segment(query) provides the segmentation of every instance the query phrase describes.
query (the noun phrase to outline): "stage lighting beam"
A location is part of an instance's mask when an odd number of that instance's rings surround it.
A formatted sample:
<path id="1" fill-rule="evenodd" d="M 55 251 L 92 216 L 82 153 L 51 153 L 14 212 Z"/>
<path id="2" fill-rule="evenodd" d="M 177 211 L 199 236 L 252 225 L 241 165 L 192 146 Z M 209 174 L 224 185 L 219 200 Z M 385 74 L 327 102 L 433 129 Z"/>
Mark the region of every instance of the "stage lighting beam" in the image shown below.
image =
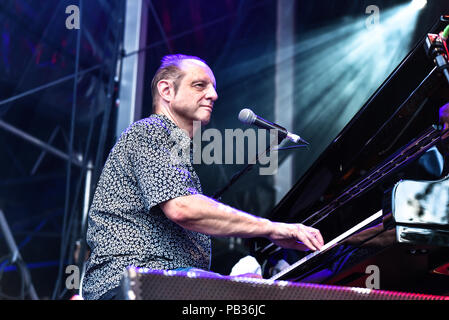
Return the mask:
<path id="1" fill-rule="evenodd" d="M 411 4 L 412 8 L 418 11 L 419 10 L 423 9 L 427 4 L 427 0 L 412 0 Z"/>

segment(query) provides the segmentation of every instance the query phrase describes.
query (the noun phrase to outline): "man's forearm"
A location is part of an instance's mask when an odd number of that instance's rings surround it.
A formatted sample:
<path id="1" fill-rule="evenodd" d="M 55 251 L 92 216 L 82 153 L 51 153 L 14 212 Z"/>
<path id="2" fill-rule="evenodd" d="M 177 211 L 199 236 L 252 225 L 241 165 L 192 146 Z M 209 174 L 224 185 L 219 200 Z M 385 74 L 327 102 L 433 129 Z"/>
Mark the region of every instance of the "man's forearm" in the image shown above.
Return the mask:
<path id="1" fill-rule="evenodd" d="M 273 222 L 267 219 L 254 216 L 222 204 L 212 199 L 202 195 L 193 195 L 176 198 L 165 202 L 160 205 L 167 217 L 184 228 L 213 236 L 231 237 L 230 236 L 246 238 L 249 237 L 263 237 L 267 238 L 276 244 L 285 248 L 301 250 L 306 250 L 310 249 L 315 250 L 320 249 L 324 242 L 319 230 L 299 224 L 290 224 L 278 222 Z"/>
<path id="2" fill-rule="evenodd" d="M 269 237 L 273 227 L 273 222 L 266 219 L 254 216 L 225 205 L 203 195 L 193 195 L 176 199 L 175 205 L 179 211 L 175 222 L 187 229 L 198 232 L 215 236 L 254 237 Z"/>

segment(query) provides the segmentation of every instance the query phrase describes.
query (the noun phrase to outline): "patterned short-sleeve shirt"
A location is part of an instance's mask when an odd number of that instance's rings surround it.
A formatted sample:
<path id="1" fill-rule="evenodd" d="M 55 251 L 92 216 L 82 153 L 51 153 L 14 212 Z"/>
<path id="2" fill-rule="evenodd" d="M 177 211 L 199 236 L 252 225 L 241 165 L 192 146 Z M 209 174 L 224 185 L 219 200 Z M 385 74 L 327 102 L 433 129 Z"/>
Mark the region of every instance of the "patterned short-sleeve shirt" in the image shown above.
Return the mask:
<path id="1" fill-rule="evenodd" d="M 209 236 L 184 229 L 167 218 L 157 204 L 177 197 L 202 193 L 199 179 L 192 165 L 192 151 L 191 138 L 164 115 L 154 114 L 149 117 L 133 123 L 121 136 L 109 154 L 96 188 L 88 219 L 87 242 L 91 250 L 83 280 L 83 299 L 98 299 L 109 290 L 119 285 L 125 269 L 130 265 L 157 269 L 172 269 L 186 267 L 209 269 L 211 244 Z M 187 162 L 181 151 L 177 153 L 173 150 L 188 150 Z"/>

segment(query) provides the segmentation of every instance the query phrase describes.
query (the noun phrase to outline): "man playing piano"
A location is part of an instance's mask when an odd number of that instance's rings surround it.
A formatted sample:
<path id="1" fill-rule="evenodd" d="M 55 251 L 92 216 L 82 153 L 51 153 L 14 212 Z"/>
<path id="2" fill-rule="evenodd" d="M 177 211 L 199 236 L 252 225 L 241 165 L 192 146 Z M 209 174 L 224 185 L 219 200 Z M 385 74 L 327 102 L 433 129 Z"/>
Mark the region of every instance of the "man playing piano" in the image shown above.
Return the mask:
<path id="1" fill-rule="evenodd" d="M 191 163 L 173 163 L 170 157 L 171 133 L 178 130 L 190 142 L 194 134 L 193 121 L 209 122 L 217 96 L 214 74 L 205 62 L 197 57 L 181 55 L 165 56 L 152 81 L 152 89 L 154 114 L 131 125 L 121 136 L 109 155 L 98 183 L 89 215 L 87 241 L 91 251 L 87 264 L 82 290 L 84 299 L 112 299 L 117 297 L 122 274 L 129 265 L 154 269 L 172 269 L 189 268 L 210 269 L 210 236 L 263 237 L 284 248 L 303 250 L 319 250 L 324 243 L 319 230 L 304 225 L 273 222 L 235 209 L 202 195 L 200 183 Z"/>

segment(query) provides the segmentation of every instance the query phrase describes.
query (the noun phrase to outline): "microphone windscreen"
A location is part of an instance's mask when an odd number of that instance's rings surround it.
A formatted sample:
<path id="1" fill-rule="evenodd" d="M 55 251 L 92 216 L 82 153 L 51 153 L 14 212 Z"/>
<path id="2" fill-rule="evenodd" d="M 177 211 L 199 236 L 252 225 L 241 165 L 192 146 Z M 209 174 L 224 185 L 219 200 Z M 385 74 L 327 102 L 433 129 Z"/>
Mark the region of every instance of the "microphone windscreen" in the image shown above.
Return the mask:
<path id="1" fill-rule="evenodd" d="M 238 116 L 238 119 L 242 122 L 246 124 L 253 124 L 256 118 L 256 116 L 253 111 L 247 108 L 241 110 Z"/>

